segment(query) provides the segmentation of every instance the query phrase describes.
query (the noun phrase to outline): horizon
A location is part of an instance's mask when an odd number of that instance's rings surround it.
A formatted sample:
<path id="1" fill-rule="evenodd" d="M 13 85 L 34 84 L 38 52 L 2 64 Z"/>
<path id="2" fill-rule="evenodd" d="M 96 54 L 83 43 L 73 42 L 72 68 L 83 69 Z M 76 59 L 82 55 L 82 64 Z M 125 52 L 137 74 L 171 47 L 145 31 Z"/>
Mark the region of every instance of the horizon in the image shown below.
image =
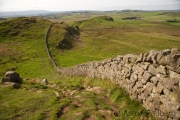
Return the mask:
<path id="1" fill-rule="evenodd" d="M 48 0 L 45 2 L 42 0 L 38 0 L 38 2 L 34 0 L 28 0 L 24 1 L 20 0 L 0 0 L 0 11 L 3 12 L 11 12 L 22 11 L 39 10 L 50 11 L 54 12 L 73 11 L 103 11 L 122 10 L 126 9 L 137 10 L 149 10 L 147 11 L 156 10 L 180 10 L 180 0 L 158 0 L 160 1 L 152 0 L 145 0 L 147 1 L 139 0 L 125 0 L 127 1 L 119 0 L 110 0 L 112 1 L 104 0 L 98 0 L 100 1 L 93 0 L 89 1 L 91 0 L 84 1 L 82 0 L 78 0 L 75 2 L 71 0 L 60 0 L 62 1 L 55 0 L 52 2 L 49 0 Z"/>

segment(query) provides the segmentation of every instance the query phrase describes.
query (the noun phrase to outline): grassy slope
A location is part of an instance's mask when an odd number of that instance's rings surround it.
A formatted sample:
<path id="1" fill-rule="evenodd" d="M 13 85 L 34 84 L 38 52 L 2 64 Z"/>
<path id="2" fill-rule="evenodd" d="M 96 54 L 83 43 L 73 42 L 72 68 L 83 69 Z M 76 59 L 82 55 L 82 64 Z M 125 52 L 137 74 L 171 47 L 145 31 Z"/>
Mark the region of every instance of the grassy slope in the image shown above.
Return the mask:
<path id="1" fill-rule="evenodd" d="M 17 72 L 20 72 L 22 77 L 32 78 L 41 76 L 42 77 L 48 77 L 45 75 L 52 71 L 53 68 L 50 66 L 50 62 L 47 58 L 47 54 L 45 54 L 45 35 L 50 24 L 51 23 L 40 18 L 33 18 L 31 19 L 35 19 L 36 23 L 30 22 L 31 18 L 15 18 L 11 20 L 6 22 L 5 22 L 0 25 L 1 36 L 0 41 L 1 42 L 0 47 L 0 62 L 2 68 L 4 68 L 0 70 L 0 74 L 1 76 L 9 69 L 16 69 Z M 17 35 L 12 35 L 12 33 L 17 33 Z"/>
<path id="2" fill-rule="evenodd" d="M 175 14 L 176 13 L 170 13 L 159 15 L 162 12 L 139 12 L 121 13 L 117 14 L 114 12 L 107 15 L 114 17 L 114 22 L 105 20 L 100 17 L 93 18 L 88 20 L 84 20 L 79 22 L 75 22 L 74 26 L 79 26 L 81 33 L 81 38 L 83 42 L 83 46 L 69 50 L 61 50 L 57 51 L 52 46 L 53 54 L 56 54 L 56 60 L 59 66 L 64 67 L 70 67 L 78 64 L 83 63 L 88 61 L 101 60 L 113 57 L 120 54 L 122 55 L 125 54 L 133 53 L 137 54 L 144 53 L 152 49 L 158 50 L 175 48 L 175 47 L 180 49 L 180 30 L 179 26 L 180 22 L 172 23 L 166 22 L 166 20 L 171 19 L 180 19 L 179 13 Z M 123 17 L 129 17 L 131 16 L 140 16 L 143 20 L 122 20 Z M 56 32 L 52 32 L 51 36 L 55 36 Z M 54 38 L 48 40 L 56 40 Z"/>
<path id="3" fill-rule="evenodd" d="M 25 80 L 20 89 L 16 90 L 9 87 L 5 87 L 2 85 L 0 85 L 0 120 L 15 119 L 27 119 L 31 120 L 52 119 L 83 119 L 87 118 L 102 119 L 138 119 L 144 116 L 150 119 L 154 118 L 136 101 L 131 101 L 126 92 L 115 84 L 108 80 L 90 79 L 82 77 L 73 77 L 58 75 L 53 68 L 48 59 L 45 49 L 45 35 L 50 23 L 49 21 L 45 21 L 40 18 L 17 18 L 0 23 L 0 64 L 1 66 L 0 75 L 1 78 L 8 69 L 15 69 L 24 78 L 30 78 Z M 92 87 L 99 86 L 101 90 L 99 94 L 97 94 L 93 91 L 87 91 L 88 86 Z M 50 86 L 45 86 L 40 84 L 40 81 L 45 77 L 49 80 Z M 54 93 L 55 91 L 59 92 L 60 98 L 57 99 Z M 72 94 L 73 90 L 76 93 Z M 32 22 L 35 20 L 37 22 Z"/>

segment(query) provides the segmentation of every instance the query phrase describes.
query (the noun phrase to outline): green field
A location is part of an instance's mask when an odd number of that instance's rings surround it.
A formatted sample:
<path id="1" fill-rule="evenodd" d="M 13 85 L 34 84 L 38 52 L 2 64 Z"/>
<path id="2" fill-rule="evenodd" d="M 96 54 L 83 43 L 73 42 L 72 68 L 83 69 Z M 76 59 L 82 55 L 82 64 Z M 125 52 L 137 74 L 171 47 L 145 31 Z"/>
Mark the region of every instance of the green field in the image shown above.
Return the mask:
<path id="1" fill-rule="evenodd" d="M 70 76 L 61 75 L 56 72 L 51 64 L 45 49 L 45 36 L 50 25 L 54 22 L 51 29 L 48 39 L 48 44 L 53 58 L 59 67 L 69 67 L 86 62 L 108 59 L 117 55 L 122 54 L 120 55 L 131 53 L 137 54 L 144 53 L 152 49 L 159 50 L 171 48 L 175 47 L 180 49 L 180 13 L 178 12 L 137 12 L 124 12 L 115 11 L 111 12 L 77 12 L 69 14 L 56 14 L 52 16 L 47 16 L 43 18 L 37 17 L 30 17 L 12 18 L 0 22 L 0 78 L 2 78 L 6 71 L 13 70 L 19 72 L 24 81 L 20 89 L 12 89 L 12 87 L 5 87 L 4 85 L 0 85 L 0 120 L 7 120 L 11 119 L 16 120 L 22 119 L 37 120 L 51 120 L 57 119 L 66 120 L 75 119 L 79 120 L 92 119 L 101 120 L 105 119 L 120 120 L 128 119 L 132 120 L 147 119 L 156 119 L 148 111 L 143 108 L 138 101 L 131 100 L 126 92 L 116 84 L 109 80 L 92 79 L 84 77 Z M 66 41 L 62 44 L 66 45 L 67 41 L 73 46 L 68 49 L 59 45 L 63 40 Z M 137 16 L 141 18 L 137 20 L 123 20 L 121 18 Z M 43 78 L 48 78 L 49 85 L 41 85 L 40 83 Z M 179 20 L 176 22 L 167 22 L 167 20 L 173 20 L 175 19 Z M 113 21 L 109 20 L 107 16 L 113 17 Z M 59 97 L 56 96 L 54 92 L 59 92 Z M 80 35 L 76 34 L 79 28 Z M 68 31 L 67 28 L 68 28 L 74 31 Z M 77 41 L 81 39 L 81 43 Z"/>
<path id="2" fill-rule="evenodd" d="M 158 50 L 176 48 L 180 48 L 180 29 L 179 27 L 180 21 L 173 23 L 166 21 L 172 19 L 180 19 L 180 13 L 174 14 L 176 13 L 169 13 L 161 15 L 158 15 L 162 12 L 142 12 L 122 13 L 118 13 L 113 12 L 107 14 L 115 20 L 113 21 L 109 21 L 102 17 L 97 17 L 86 20 L 78 21 L 68 23 L 80 29 L 80 36 L 83 43 L 79 46 L 73 48 L 69 50 L 63 49 L 58 49 L 53 45 L 57 45 L 59 41 L 63 40 L 63 35 L 60 36 L 62 29 L 57 28 L 52 26 L 52 31 L 51 35 L 53 38 L 50 37 L 49 40 L 52 45 L 50 45 L 51 49 L 51 54 L 52 52 L 54 58 L 60 67 L 71 67 L 78 64 L 90 61 L 102 60 L 113 57 L 117 55 L 122 55 L 131 53 L 138 54 L 147 52 L 152 49 Z M 131 17 L 134 16 L 140 16 L 140 20 L 122 20 L 122 18 L 127 17 Z M 56 19 L 60 21 L 62 19 Z M 63 26 L 60 23 L 59 26 Z M 59 37 L 57 34 L 58 31 Z"/>

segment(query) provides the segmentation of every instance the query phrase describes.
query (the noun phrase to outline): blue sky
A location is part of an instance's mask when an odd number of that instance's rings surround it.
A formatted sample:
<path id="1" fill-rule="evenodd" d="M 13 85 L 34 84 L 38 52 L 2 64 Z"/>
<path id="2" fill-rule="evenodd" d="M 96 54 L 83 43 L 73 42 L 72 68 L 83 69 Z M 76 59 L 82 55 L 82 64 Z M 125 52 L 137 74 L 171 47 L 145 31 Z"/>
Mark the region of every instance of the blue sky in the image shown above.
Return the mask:
<path id="1" fill-rule="evenodd" d="M 14 11 L 33 10 L 41 10 L 58 11 L 62 11 L 81 10 L 110 10 L 133 9 L 152 10 L 159 10 L 164 9 L 169 10 L 180 9 L 180 0 L 0 0 L 0 12 L 5 11 Z"/>

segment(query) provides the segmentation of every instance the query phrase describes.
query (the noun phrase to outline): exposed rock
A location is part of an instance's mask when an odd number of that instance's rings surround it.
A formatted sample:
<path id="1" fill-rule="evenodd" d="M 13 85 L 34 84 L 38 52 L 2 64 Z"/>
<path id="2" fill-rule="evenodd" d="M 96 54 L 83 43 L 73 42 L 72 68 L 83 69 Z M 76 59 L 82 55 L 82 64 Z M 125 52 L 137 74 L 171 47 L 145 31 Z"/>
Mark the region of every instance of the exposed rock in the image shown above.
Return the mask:
<path id="1" fill-rule="evenodd" d="M 92 87 L 92 89 L 89 85 L 87 89 L 85 90 L 87 91 L 92 91 L 96 93 L 97 94 L 101 93 L 101 88 L 99 87 Z"/>
<path id="2" fill-rule="evenodd" d="M 11 86 L 15 89 L 19 89 L 21 86 L 21 84 L 19 84 L 12 82 L 4 82 L 3 85 L 4 87 Z"/>
<path id="3" fill-rule="evenodd" d="M 57 91 L 53 92 L 55 93 L 57 99 L 61 98 L 60 97 L 59 93 Z"/>
<path id="4" fill-rule="evenodd" d="M 48 83 L 47 79 L 43 79 L 41 82 L 42 85 L 47 85 Z"/>
<path id="5" fill-rule="evenodd" d="M 6 73 L 2 79 L 2 83 L 7 82 L 14 82 L 15 83 L 22 84 L 23 80 L 22 79 L 18 73 L 13 71 L 10 71 L 6 72 Z"/>

